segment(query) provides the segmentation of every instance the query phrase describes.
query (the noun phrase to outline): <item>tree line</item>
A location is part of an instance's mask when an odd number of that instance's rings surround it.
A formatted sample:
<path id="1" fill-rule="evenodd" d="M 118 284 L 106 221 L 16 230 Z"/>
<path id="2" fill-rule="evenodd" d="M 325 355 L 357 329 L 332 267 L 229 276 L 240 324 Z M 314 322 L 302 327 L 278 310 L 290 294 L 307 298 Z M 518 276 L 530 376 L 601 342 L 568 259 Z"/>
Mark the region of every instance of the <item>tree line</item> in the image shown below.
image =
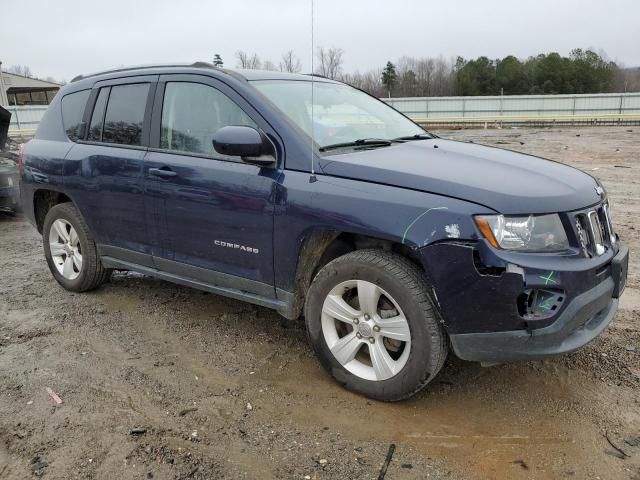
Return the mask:
<path id="1" fill-rule="evenodd" d="M 615 62 L 607 60 L 605 56 L 591 50 L 573 49 L 566 58 L 557 53 L 541 54 L 522 61 L 511 55 L 502 59 L 494 60 L 483 57 L 467 61 L 459 57 L 454 68 L 457 92 L 462 95 L 536 94 L 570 94 L 601 93 L 617 91 L 619 86 L 616 81 L 621 71 Z"/>
<path id="2" fill-rule="evenodd" d="M 535 94 L 564 94 L 630 92 L 640 92 L 640 68 L 626 68 L 607 58 L 606 54 L 591 50 L 573 49 L 567 57 L 554 52 L 521 59 L 509 54 L 501 59 L 493 59 L 483 56 L 474 59 L 435 57 L 415 57 L 403 56 L 394 62 L 389 61 L 383 66 L 365 71 L 348 72 L 344 70 L 345 50 L 335 47 L 317 47 L 314 57 L 314 73 L 350 84 L 378 97 L 413 97 Z M 283 53 L 278 60 L 263 59 L 257 54 L 240 50 L 235 53 L 235 68 L 276 70 L 300 74 L 302 70 L 302 61 L 292 49 Z M 28 65 L 12 65 L 6 71 L 37 79 Z M 220 54 L 215 54 L 211 62 L 216 66 L 224 67 L 225 63 Z M 43 80 L 57 82 L 51 76 Z M 63 80 L 56 83 L 67 83 Z"/>
<path id="3" fill-rule="evenodd" d="M 567 94 L 625 92 L 640 91 L 640 69 L 626 69 L 607 58 L 606 54 L 591 50 L 573 49 L 567 57 L 554 52 L 521 59 L 509 54 L 501 59 L 493 59 L 483 56 L 474 59 L 434 57 L 402 57 L 395 62 L 388 61 L 386 65 L 363 72 L 344 72 L 344 50 L 334 47 L 318 47 L 315 52 L 314 73 L 333 79 L 343 81 L 379 97 L 448 96 L 504 95 L 527 94 Z M 284 53 L 278 61 L 262 60 L 256 53 L 236 52 L 236 68 L 275 70 L 298 73 L 302 70 L 301 61 L 291 49 Z M 221 56 L 216 53 L 213 63 L 217 66 L 225 66 Z"/>

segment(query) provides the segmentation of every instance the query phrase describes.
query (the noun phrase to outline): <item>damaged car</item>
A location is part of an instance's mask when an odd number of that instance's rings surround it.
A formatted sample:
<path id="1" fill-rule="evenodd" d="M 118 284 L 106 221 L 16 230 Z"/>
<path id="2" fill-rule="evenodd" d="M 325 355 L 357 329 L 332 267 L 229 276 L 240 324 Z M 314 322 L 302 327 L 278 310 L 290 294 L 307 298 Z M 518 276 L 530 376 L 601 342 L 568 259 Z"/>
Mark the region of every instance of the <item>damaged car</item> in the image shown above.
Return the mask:
<path id="1" fill-rule="evenodd" d="M 15 144 L 8 136 L 8 131 L 10 123 L 11 113 L 0 106 L 0 213 L 6 213 L 13 214 L 18 210 L 19 202 L 19 196 L 18 192 L 19 184 L 19 179 L 17 161 L 17 154 L 10 148 Z"/>
<path id="2" fill-rule="evenodd" d="M 10 155 L 3 155 L 3 152 L 0 152 L 0 213 L 6 213 L 13 214 L 17 212 L 19 208 L 19 176 L 17 162 L 17 157 L 15 161 Z"/>
<path id="3" fill-rule="evenodd" d="M 204 63 L 188 65 L 134 67 L 78 77 L 61 89 L 20 157 L 21 193 L 25 214 L 42 235 L 46 261 L 55 280 L 69 291 L 82 292 L 100 287 L 114 269 L 133 271 L 271 308 L 290 319 L 304 317 L 310 342 L 324 368 L 341 386 L 375 399 L 394 401 L 410 397 L 435 378 L 450 352 L 463 359 L 488 364 L 533 359 L 574 351 L 597 337 L 614 318 L 627 276 L 628 250 L 615 231 L 606 190 L 594 177 L 567 165 L 511 151 L 438 138 L 381 101 L 343 83 L 316 76 L 275 72 L 223 70 Z"/>

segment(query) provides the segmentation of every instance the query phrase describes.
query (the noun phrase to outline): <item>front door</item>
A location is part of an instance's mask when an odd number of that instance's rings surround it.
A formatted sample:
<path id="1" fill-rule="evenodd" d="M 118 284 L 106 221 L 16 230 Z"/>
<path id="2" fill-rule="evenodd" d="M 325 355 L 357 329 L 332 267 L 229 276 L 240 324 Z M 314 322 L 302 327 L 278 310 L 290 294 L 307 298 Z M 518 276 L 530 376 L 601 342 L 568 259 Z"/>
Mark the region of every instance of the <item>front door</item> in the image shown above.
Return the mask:
<path id="1" fill-rule="evenodd" d="M 262 118 L 223 84 L 213 79 L 187 75 L 161 75 L 157 89 L 152 120 L 152 145 L 145 157 L 144 167 L 145 195 L 147 206 L 148 224 L 156 226 L 150 233 L 154 240 L 154 262 L 161 270 L 197 281 L 271 298 L 275 297 L 273 273 L 273 193 L 279 170 L 245 163 L 238 158 L 222 156 L 213 150 L 212 138 L 217 129 L 230 125 L 248 125 L 261 128 Z"/>

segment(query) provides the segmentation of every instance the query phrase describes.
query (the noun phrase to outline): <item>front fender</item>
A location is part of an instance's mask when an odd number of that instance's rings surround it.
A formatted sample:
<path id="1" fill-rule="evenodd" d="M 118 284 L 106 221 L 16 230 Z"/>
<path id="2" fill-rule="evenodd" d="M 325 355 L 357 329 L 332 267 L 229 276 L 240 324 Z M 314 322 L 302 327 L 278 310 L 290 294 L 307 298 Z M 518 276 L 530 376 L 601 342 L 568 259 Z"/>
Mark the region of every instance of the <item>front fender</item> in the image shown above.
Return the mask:
<path id="1" fill-rule="evenodd" d="M 473 220 L 473 214 L 490 214 L 494 212 L 486 207 L 469 202 L 440 195 L 350 179 L 318 175 L 316 182 L 309 182 L 309 173 L 287 171 L 281 177 L 276 202 L 274 225 L 274 255 L 277 288 L 292 292 L 295 275 L 297 254 L 310 230 L 322 230 L 351 233 L 402 244 L 414 250 L 444 240 L 477 240 L 478 236 Z"/>

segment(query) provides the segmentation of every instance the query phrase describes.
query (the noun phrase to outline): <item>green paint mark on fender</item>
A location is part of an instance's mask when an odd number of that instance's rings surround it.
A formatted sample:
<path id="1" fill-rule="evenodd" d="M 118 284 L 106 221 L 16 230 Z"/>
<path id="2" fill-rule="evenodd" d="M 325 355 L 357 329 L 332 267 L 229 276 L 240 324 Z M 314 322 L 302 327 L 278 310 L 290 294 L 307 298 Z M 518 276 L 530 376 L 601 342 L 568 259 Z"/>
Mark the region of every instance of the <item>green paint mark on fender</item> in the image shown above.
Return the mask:
<path id="1" fill-rule="evenodd" d="M 402 240 L 402 244 L 406 243 L 405 242 L 406 237 L 409 231 L 416 222 L 421 218 L 428 213 L 433 210 L 447 210 L 448 208 L 449 207 L 433 207 L 426 210 L 419 215 L 408 225 L 403 234 Z"/>

